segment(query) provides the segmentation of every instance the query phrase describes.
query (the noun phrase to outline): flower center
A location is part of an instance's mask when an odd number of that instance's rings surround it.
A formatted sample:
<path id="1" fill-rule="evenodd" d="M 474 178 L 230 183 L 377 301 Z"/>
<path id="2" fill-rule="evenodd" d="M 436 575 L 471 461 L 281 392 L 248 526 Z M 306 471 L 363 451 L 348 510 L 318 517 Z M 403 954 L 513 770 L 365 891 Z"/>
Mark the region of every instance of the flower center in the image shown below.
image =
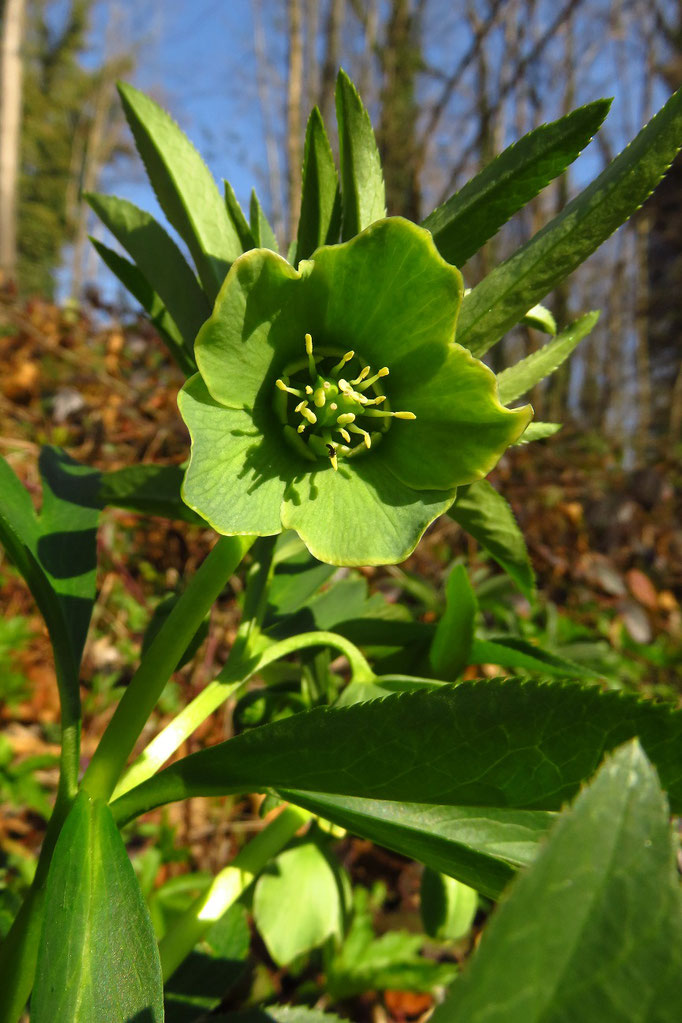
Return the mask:
<path id="1" fill-rule="evenodd" d="M 286 366 L 281 377 L 276 380 L 275 409 L 283 425 L 285 436 L 292 447 L 309 460 L 328 459 L 336 471 L 339 457 L 348 458 L 364 454 L 380 441 L 394 419 L 413 420 L 417 417 L 411 412 L 391 411 L 387 406 L 387 396 L 380 392 L 379 381 L 390 374 L 386 366 L 375 372 L 352 350 L 339 357 L 339 352 L 320 347 L 315 352 L 311 335 L 305 334 L 305 357 Z"/>

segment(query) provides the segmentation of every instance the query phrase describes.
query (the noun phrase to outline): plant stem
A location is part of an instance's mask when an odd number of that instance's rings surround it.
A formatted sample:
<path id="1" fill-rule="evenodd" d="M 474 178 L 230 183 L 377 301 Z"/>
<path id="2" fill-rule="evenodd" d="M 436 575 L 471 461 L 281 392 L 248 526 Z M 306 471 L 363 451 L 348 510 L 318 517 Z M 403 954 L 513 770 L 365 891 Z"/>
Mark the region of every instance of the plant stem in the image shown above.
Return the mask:
<path id="1" fill-rule="evenodd" d="M 240 537 L 221 537 L 192 579 L 148 649 L 124 694 L 102 738 L 82 781 L 82 787 L 94 798 L 108 800 L 140 733 L 187 646 L 199 628 L 205 616 L 253 542 L 253 536 Z"/>
<path id="2" fill-rule="evenodd" d="M 318 631 L 298 635 L 273 644 L 251 658 L 232 662 L 232 656 L 216 680 L 209 684 L 176 717 L 173 721 L 157 735 L 134 763 L 116 788 L 115 798 L 119 797 L 152 776 L 192 733 L 223 703 L 240 689 L 256 672 L 277 660 L 301 649 L 317 646 L 328 646 L 338 650 L 349 660 L 352 681 L 371 681 L 376 677 L 361 652 L 348 640 L 332 632 Z"/>
<path id="3" fill-rule="evenodd" d="M 176 922 L 159 943 L 159 949 L 164 980 L 169 978 L 219 918 L 237 901 L 273 857 L 282 850 L 303 824 L 312 817 L 310 813 L 298 807 L 288 806 L 244 847 L 231 863 L 216 876 L 209 887 Z"/>

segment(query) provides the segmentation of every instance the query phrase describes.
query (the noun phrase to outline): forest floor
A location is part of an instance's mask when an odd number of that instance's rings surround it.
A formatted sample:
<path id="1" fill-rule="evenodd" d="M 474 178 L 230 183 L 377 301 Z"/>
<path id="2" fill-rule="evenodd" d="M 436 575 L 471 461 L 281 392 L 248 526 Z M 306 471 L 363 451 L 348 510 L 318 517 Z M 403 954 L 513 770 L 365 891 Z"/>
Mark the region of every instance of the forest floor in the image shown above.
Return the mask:
<path id="1" fill-rule="evenodd" d="M 554 440 L 511 449 L 491 479 L 510 501 L 527 540 L 543 605 L 606 653 L 615 675 L 648 697 L 680 700 L 682 689 L 682 473 L 678 452 L 652 451 L 646 465 L 630 471 L 621 469 L 618 454 L 603 439 L 567 428 Z M 126 327 L 96 324 L 112 320 L 106 308 L 86 314 L 38 300 L 22 305 L 8 299 L 0 312 L 0 451 L 39 503 L 38 453 L 42 444 L 62 445 L 76 460 L 107 470 L 146 462 L 179 464 L 187 455 L 187 436 L 175 405 L 182 378 L 145 322 L 132 320 Z M 59 708 L 47 635 L 23 582 L 5 561 L 0 561 L 0 722 L 0 882 L 28 876 L 44 833 L 45 815 L 55 790 Z M 108 510 L 99 532 L 98 598 L 83 663 L 84 760 L 86 764 L 135 665 L 143 633 L 156 604 L 202 561 L 212 542 L 211 530 Z M 153 885 L 190 870 L 215 872 L 227 863 L 248 832 L 260 826 L 255 802 L 193 800 L 150 817 L 147 830 L 137 830 L 131 851 L 142 856 L 162 834 L 165 853 L 157 865 Z M 410 929 L 418 918 L 419 867 L 358 839 L 346 838 L 338 850 L 355 886 L 384 882 L 387 891 L 374 916 L 379 932 L 398 925 Z M 211 633 L 192 665 L 177 672 L 150 727 L 158 728 L 217 673 L 231 646 L 239 616 L 236 579 L 230 596 L 222 598 L 213 615 Z M 402 569 L 439 587 L 453 556 L 465 556 L 473 572 L 482 565 L 476 546 L 448 519 L 437 523 Z M 431 995 L 392 989 L 360 997 L 348 1014 L 381 1022 L 419 1019 L 432 1005 Z M 183 754 L 225 738 L 231 727 L 229 709 L 212 717 L 181 750 Z M 298 981 L 275 967 L 256 941 L 264 988 L 287 998 Z M 364 571 L 371 587 L 390 583 L 391 569 Z M 476 939 L 477 927 L 452 953 L 455 960 L 465 958 Z M 529 618 L 531 610 L 520 596 L 512 598 L 514 614 Z M 475 666 L 471 675 L 500 670 L 494 666 Z M 23 764 L 39 766 L 35 776 L 21 771 Z"/>

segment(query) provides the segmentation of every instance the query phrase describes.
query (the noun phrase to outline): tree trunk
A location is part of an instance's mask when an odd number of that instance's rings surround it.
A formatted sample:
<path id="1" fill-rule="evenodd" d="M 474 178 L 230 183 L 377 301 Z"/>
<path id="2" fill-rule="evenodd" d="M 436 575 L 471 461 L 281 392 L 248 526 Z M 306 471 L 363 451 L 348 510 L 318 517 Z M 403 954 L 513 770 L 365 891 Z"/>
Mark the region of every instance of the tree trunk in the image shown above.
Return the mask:
<path id="1" fill-rule="evenodd" d="M 6 0 L 0 45 L 0 268 L 3 280 L 13 279 L 16 272 L 17 240 L 17 212 L 18 180 L 21 128 L 22 76 L 23 68 L 21 51 L 25 10 L 25 0 Z"/>

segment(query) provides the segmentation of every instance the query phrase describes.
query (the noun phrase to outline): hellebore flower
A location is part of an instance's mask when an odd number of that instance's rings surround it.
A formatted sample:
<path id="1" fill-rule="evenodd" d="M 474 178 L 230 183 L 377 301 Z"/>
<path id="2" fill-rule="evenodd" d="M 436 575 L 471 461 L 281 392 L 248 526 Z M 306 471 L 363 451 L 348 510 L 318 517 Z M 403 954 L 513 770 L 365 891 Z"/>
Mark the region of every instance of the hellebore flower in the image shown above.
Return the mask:
<path id="1" fill-rule="evenodd" d="M 453 340 L 463 290 L 460 272 L 441 258 L 428 231 L 398 217 L 377 222 L 346 243 L 322 247 L 296 269 L 269 249 L 250 250 L 235 261 L 224 283 L 211 316 L 198 335 L 195 348 L 198 370 L 179 393 L 179 409 L 192 437 L 192 452 L 183 487 L 183 500 L 222 534 L 274 535 L 286 527 L 296 531 L 316 558 L 336 565 L 383 564 L 403 561 L 413 550 L 428 525 L 454 502 L 457 487 L 484 477 L 531 420 L 531 407 L 509 411 L 499 403 L 495 375 Z"/>

